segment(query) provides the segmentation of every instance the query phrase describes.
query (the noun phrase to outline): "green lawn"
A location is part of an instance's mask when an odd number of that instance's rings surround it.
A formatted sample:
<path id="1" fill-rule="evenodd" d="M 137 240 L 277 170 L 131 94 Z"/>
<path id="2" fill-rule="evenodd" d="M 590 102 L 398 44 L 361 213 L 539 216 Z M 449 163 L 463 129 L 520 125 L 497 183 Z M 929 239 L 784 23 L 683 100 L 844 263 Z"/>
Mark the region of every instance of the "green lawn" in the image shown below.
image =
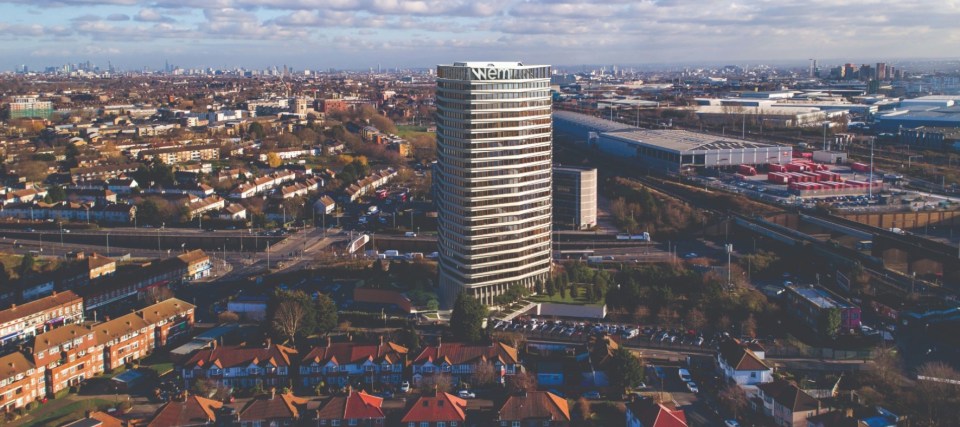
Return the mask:
<path id="1" fill-rule="evenodd" d="M 161 356 L 155 353 L 140 361 L 140 367 L 147 368 L 154 370 L 159 376 L 164 374 L 173 370 L 173 363 L 168 360 L 166 356 Z"/>
<path id="2" fill-rule="evenodd" d="M 34 413 L 35 418 L 30 421 L 30 425 L 46 425 L 55 426 L 60 425 L 66 422 L 82 418 L 87 410 L 104 410 L 115 405 L 109 400 L 93 398 L 80 401 L 73 402 L 64 406 L 47 410 L 48 407 L 53 406 L 53 401 L 45 405 L 41 405 Z"/>
<path id="3" fill-rule="evenodd" d="M 430 136 L 435 134 L 426 131 L 426 126 L 398 126 L 397 129 L 398 129 L 397 134 L 402 138 L 409 139 L 415 136 L 422 135 L 426 135 Z"/>

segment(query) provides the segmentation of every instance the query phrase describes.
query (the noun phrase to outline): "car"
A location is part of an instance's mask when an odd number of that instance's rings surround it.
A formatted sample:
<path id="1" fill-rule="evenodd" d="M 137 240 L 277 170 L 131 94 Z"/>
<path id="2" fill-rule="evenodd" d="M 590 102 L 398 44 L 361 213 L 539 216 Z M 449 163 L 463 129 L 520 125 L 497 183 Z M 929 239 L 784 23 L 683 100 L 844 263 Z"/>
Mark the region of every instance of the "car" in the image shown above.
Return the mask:
<path id="1" fill-rule="evenodd" d="M 33 228 L 26 228 L 24 231 L 31 233 L 35 232 L 35 229 Z"/>
<path id="2" fill-rule="evenodd" d="M 692 393 L 699 393 L 699 390 L 696 383 L 692 381 L 686 383 L 687 389 Z"/>
<path id="3" fill-rule="evenodd" d="M 471 399 L 476 398 L 476 394 L 468 390 L 460 390 L 458 393 L 458 397 L 465 399 Z"/>
<path id="4" fill-rule="evenodd" d="M 689 371 L 686 369 L 681 368 L 679 369 L 678 370 L 678 375 L 681 380 L 688 383 L 692 381 L 692 378 Z"/>
<path id="5" fill-rule="evenodd" d="M 724 420 L 724 426 L 727 427 L 740 427 L 740 425 L 737 421 L 728 419 L 729 420 Z"/>
<path id="6" fill-rule="evenodd" d="M 400 388 L 400 392 L 405 393 L 409 392 L 411 387 L 410 388 L 410 383 L 407 381 L 403 381 L 401 384 Z"/>
<path id="7" fill-rule="evenodd" d="M 687 259 L 691 259 L 696 258 L 699 256 L 698 254 L 694 252 L 690 252 L 683 255 L 683 258 Z"/>
<path id="8" fill-rule="evenodd" d="M 597 400 L 601 399 L 601 394 L 597 391 L 587 391 L 582 394 L 582 397 L 588 399 L 593 400 Z"/>

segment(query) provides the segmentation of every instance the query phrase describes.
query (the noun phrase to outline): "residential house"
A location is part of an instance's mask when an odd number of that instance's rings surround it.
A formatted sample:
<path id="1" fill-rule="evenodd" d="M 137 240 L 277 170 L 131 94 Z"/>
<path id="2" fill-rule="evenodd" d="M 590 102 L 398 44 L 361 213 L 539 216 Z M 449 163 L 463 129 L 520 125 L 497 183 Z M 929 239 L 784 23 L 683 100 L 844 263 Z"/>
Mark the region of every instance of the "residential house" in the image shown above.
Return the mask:
<path id="1" fill-rule="evenodd" d="M 175 426 L 182 427 L 205 426 L 214 424 L 217 420 L 217 414 L 224 405 L 218 401 L 197 396 L 190 395 L 182 400 L 174 400 L 167 403 L 160 407 L 150 421 L 144 425 L 147 427 L 164 427 Z"/>
<path id="2" fill-rule="evenodd" d="M 107 181 L 107 189 L 117 194 L 128 195 L 132 193 L 134 189 L 138 189 L 139 185 L 134 179 L 130 178 L 118 178 Z"/>
<path id="3" fill-rule="evenodd" d="M 533 391 L 509 396 L 497 412 L 496 420 L 501 427 L 568 427 L 571 421 L 570 410 L 567 400 L 547 391 Z"/>
<path id="4" fill-rule="evenodd" d="M 683 410 L 670 407 L 663 404 L 654 402 L 652 399 L 640 399 L 626 404 L 626 427 L 687 427 L 687 423 L 685 414 Z"/>
<path id="5" fill-rule="evenodd" d="M 400 427 L 463 427 L 466 417 L 466 401 L 450 394 L 441 392 L 435 392 L 431 395 L 421 396 L 407 411 L 401 420 Z"/>
<path id="6" fill-rule="evenodd" d="M 149 161 L 155 159 L 165 164 L 170 165 L 192 161 L 215 160 L 219 159 L 220 155 L 220 145 L 215 143 L 207 144 L 189 144 L 181 146 L 177 146 L 140 150 L 137 154 L 138 158 L 143 161 Z"/>
<path id="7" fill-rule="evenodd" d="M 247 217 L 247 210 L 242 204 L 233 203 L 224 207 L 219 214 L 217 218 L 224 220 L 245 220 Z"/>
<path id="8" fill-rule="evenodd" d="M 291 368 L 298 353 L 294 349 L 279 345 L 268 344 L 260 347 L 226 346 L 200 350 L 187 360 L 180 368 L 187 388 L 196 379 L 210 379 L 227 386 L 235 386 L 247 388 L 260 384 L 262 386 L 287 387 L 292 376 Z"/>
<path id="9" fill-rule="evenodd" d="M 198 249 L 156 262 L 145 263 L 138 269 L 115 275 L 95 284 L 75 290 L 84 297 L 85 310 L 91 311 L 115 302 L 139 295 L 155 287 L 174 286 L 208 276 L 212 267 L 210 259 L 203 251 Z"/>
<path id="10" fill-rule="evenodd" d="M 103 204 L 94 206 L 64 201 L 58 203 L 50 204 L 41 202 L 31 203 L 16 203 L 0 207 L 0 217 L 25 219 L 42 220 L 50 219 L 60 221 L 66 221 L 70 220 L 77 221 L 119 224 L 126 224 L 133 223 L 136 216 L 136 206 L 124 204 Z"/>
<path id="11" fill-rule="evenodd" d="M 33 355 L 36 366 L 45 368 L 47 395 L 54 396 L 60 391 L 76 385 L 103 372 L 103 350 L 94 333 L 91 329 L 77 324 L 69 324 L 35 336 L 33 348 Z"/>
<path id="12" fill-rule="evenodd" d="M 38 299 L 19 306 L 13 304 L 10 308 L 0 311 L 0 344 L 6 344 L 30 337 L 65 324 L 81 322 L 83 318 L 83 299 L 71 291 L 56 293 L 49 296 Z"/>
<path id="13" fill-rule="evenodd" d="M 740 386 L 773 382 L 773 369 L 764 362 L 762 353 L 758 354 L 736 339 L 729 338 L 720 342 L 717 358 L 720 369 L 728 382 L 734 382 Z"/>
<path id="14" fill-rule="evenodd" d="M 480 345 L 460 343 L 451 343 L 445 344 L 441 342 L 434 346 L 427 346 L 412 363 L 413 380 L 414 384 L 419 384 L 424 377 L 437 374 L 450 375 L 453 383 L 457 384 L 464 380 L 469 381 L 480 364 L 492 364 L 498 382 L 503 383 L 505 376 L 516 374 L 521 368 L 517 349 L 500 342 L 493 343 L 489 345 Z"/>
<path id="15" fill-rule="evenodd" d="M 4 413 L 21 408 L 34 401 L 41 399 L 46 396 L 45 375 L 45 368 L 42 366 L 38 368 L 31 359 L 19 351 L 0 357 L 0 412 Z"/>
<path id="16" fill-rule="evenodd" d="M 187 217 L 192 219 L 209 211 L 223 209 L 225 205 L 225 200 L 215 195 L 209 197 L 186 203 L 185 208 L 186 206 Z"/>
<path id="17" fill-rule="evenodd" d="M 794 383 L 782 380 L 757 385 L 758 394 L 753 403 L 755 408 L 766 416 L 772 418 L 775 425 L 783 427 L 806 427 L 808 418 L 817 415 L 820 411 L 820 402 L 802 390 Z"/>
<path id="18" fill-rule="evenodd" d="M 341 426 L 373 427 L 384 426 L 385 416 L 382 408 L 383 398 L 370 395 L 362 391 L 356 392 L 351 392 L 346 396 L 333 396 L 318 409 L 314 417 L 315 425 L 332 427 Z"/>
<path id="19" fill-rule="evenodd" d="M 64 427 L 126 427 L 128 423 L 105 412 L 99 411 L 88 411 L 83 418 L 61 426 Z"/>
<path id="20" fill-rule="evenodd" d="M 386 184 L 397 175 L 395 169 L 384 169 L 376 172 L 367 177 L 361 179 L 347 187 L 346 192 L 349 201 L 354 202 L 364 195 L 372 193 L 378 188 Z"/>
<path id="21" fill-rule="evenodd" d="M 151 352 L 155 343 L 152 325 L 148 324 L 138 313 L 130 313 L 92 326 L 97 341 L 97 345 L 102 347 L 104 352 L 104 371 L 111 371 L 123 366 L 127 363 L 141 359 Z"/>
<path id="22" fill-rule="evenodd" d="M 298 425 L 301 419 L 308 417 L 306 409 L 309 399 L 294 396 L 292 393 L 278 395 L 274 389 L 269 394 L 258 396 L 248 401 L 246 405 L 239 411 L 239 417 L 240 427 L 287 426 Z"/>
<path id="23" fill-rule="evenodd" d="M 384 342 L 382 336 L 379 344 L 361 344 L 349 342 L 332 343 L 328 337 L 326 346 L 313 348 L 301 361 L 299 371 L 302 384 L 306 386 L 314 386 L 322 381 L 330 386 L 342 387 L 358 381 L 362 382 L 369 387 L 374 385 L 396 387 L 400 384 L 407 363 L 408 349 L 392 342 Z"/>
<path id="24" fill-rule="evenodd" d="M 330 196 L 324 195 L 319 198 L 314 204 L 314 211 L 318 213 L 329 215 L 333 213 L 336 207 L 336 203 Z"/>
<path id="25" fill-rule="evenodd" d="M 157 348 L 164 347 L 168 344 L 189 336 L 194 324 L 195 306 L 191 304 L 176 298 L 170 298 L 142 309 L 137 312 L 152 328 L 151 334 L 154 342 L 151 346 Z"/>

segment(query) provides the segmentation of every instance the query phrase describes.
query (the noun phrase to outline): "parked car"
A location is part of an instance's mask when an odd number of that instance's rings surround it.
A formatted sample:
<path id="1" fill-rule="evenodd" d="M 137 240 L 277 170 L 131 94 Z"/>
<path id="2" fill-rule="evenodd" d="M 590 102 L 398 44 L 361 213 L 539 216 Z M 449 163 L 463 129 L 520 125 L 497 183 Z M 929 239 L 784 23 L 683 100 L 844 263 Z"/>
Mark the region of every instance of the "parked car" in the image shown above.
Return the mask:
<path id="1" fill-rule="evenodd" d="M 476 398 L 476 394 L 468 390 L 462 390 L 458 392 L 458 397 L 465 399 L 472 399 Z"/>
<path id="2" fill-rule="evenodd" d="M 692 393 L 699 393 L 699 390 L 696 383 L 691 381 L 686 383 L 687 389 Z"/>
<path id="3" fill-rule="evenodd" d="M 678 370 L 678 374 L 681 380 L 688 383 L 692 381 L 692 377 L 690 375 L 689 371 L 686 369 L 681 368 Z"/>
<path id="4" fill-rule="evenodd" d="M 740 425 L 737 421 L 733 420 L 726 420 L 725 419 L 724 424 L 726 427 L 740 427 Z"/>
<path id="5" fill-rule="evenodd" d="M 400 390 L 402 393 L 406 393 L 410 391 L 410 384 L 408 381 L 404 381 L 401 383 Z"/>

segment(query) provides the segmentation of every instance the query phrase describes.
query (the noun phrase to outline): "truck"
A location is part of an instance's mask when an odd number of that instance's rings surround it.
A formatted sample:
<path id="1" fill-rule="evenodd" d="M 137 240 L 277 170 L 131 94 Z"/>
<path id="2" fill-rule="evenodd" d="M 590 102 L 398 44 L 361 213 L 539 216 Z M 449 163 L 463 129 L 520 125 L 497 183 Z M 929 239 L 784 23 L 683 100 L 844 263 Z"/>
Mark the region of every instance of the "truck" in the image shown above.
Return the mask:
<path id="1" fill-rule="evenodd" d="M 753 176 L 757 175 L 757 172 L 755 168 L 749 165 L 739 165 L 738 169 L 738 173 L 745 176 Z"/>
<path id="2" fill-rule="evenodd" d="M 870 170 L 870 166 L 866 164 L 857 162 L 855 162 L 851 164 L 851 168 L 853 171 L 860 172 L 869 172 Z"/>
<path id="3" fill-rule="evenodd" d="M 650 241 L 650 234 L 647 232 L 643 232 L 642 234 L 630 235 L 629 240 Z"/>
<path id="4" fill-rule="evenodd" d="M 603 261 L 603 257 L 601 256 L 588 256 L 587 259 L 588 263 L 595 264 L 601 263 Z"/>
<path id="5" fill-rule="evenodd" d="M 383 255 L 387 257 L 388 258 L 393 258 L 401 256 L 398 250 L 387 250 L 383 252 Z"/>

